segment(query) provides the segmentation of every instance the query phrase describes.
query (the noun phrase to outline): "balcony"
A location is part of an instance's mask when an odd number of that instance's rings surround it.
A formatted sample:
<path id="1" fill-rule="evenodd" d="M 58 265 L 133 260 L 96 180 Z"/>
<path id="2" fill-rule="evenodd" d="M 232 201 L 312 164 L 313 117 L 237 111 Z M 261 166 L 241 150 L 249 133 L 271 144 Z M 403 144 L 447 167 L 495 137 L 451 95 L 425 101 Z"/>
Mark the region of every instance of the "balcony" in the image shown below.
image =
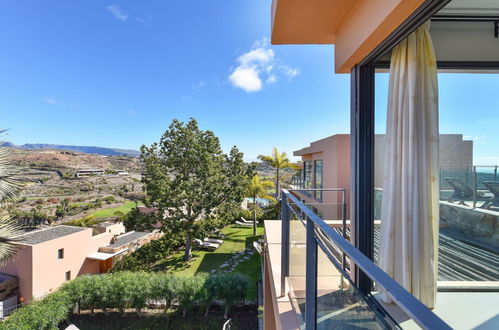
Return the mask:
<path id="1" fill-rule="evenodd" d="M 497 291 L 499 259 L 493 252 L 488 251 L 489 255 L 483 255 L 484 251 L 471 244 L 457 247 L 451 245 L 464 242 L 441 234 L 439 247 L 440 261 L 439 279 L 448 280 L 440 282 L 436 308 L 432 311 L 427 308 L 376 265 L 377 249 L 372 261 L 361 253 L 350 243 L 350 222 L 346 218 L 345 189 L 320 189 L 326 200 L 339 202 L 324 203 L 309 197 L 316 192 L 312 189 L 303 190 L 282 190 L 282 221 L 266 221 L 265 226 L 268 259 L 265 263 L 266 290 L 274 294 L 266 303 L 266 312 L 276 315 L 276 328 L 291 329 L 296 328 L 319 329 L 359 327 L 371 329 L 402 328 L 427 328 L 432 329 L 489 327 L 497 326 L 497 312 L 493 306 L 497 306 L 499 295 Z M 471 287 L 465 281 L 454 282 L 456 276 L 463 273 L 454 272 L 454 278 L 449 278 L 448 264 L 462 255 L 463 251 L 468 252 L 468 256 L 480 256 L 483 265 L 491 271 L 475 276 L 482 277 L 481 288 Z M 361 290 L 355 279 L 357 270 L 364 272 L 374 283 L 373 289 Z M 381 301 L 381 292 L 385 292 L 394 303 L 386 304 Z M 379 232 L 379 220 L 374 220 L 374 233 Z M 268 301 L 273 300 L 274 306 L 270 312 L 267 308 Z M 456 269 L 466 268 L 462 263 L 456 262 Z"/>

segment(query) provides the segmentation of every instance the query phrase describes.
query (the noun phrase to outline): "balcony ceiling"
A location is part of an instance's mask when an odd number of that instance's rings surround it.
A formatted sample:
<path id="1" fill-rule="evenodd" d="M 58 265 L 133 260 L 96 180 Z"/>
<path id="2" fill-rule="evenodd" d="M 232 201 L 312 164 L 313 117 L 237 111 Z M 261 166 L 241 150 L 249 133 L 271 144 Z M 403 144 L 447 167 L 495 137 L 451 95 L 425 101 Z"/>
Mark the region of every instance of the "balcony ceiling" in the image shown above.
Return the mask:
<path id="1" fill-rule="evenodd" d="M 334 44 L 336 37 L 336 31 L 344 18 L 356 1 L 354 0 L 282 0 L 273 0 L 272 7 L 272 44 Z"/>

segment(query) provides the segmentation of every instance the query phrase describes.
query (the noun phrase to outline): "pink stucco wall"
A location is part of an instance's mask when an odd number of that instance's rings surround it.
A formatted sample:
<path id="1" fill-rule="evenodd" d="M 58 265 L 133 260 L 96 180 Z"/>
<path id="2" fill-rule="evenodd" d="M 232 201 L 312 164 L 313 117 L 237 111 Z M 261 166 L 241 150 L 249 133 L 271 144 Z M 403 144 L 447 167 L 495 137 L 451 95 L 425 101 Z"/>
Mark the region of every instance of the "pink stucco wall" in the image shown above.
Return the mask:
<path id="1" fill-rule="evenodd" d="M 350 206 L 350 136 L 347 134 L 338 134 L 314 142 L 308 147 L 294 152 L 294 156 L 301 156 L 303 160 L 323 160 L 323 188 L 342 188 L 346 189 L 346 203 Z M 342 215 L 342 208 L 338 204 L 342 202 L 342 198 L 340 193 L 332 192 L 323 192 L 322 205 L 315 205 L 316 207 L 327 220 L 340 219 Z M 349 219 L 349 210 L 347 206 L 347 219 Z M 305 200 L 309 199 L 304 195 Z"/>
<path id="2" fill-rule="evenodd" d="M 293 152 L 295 156 L 301 156 L 303 160 L 323 160 L 323 188 L 346 188 L 347 215 L 347 219 L 350 219 L 350 210 L 351 180 L 350 175 L 351 171 L 350 160 L 351 153 L 350 148 L 350 134 L 337 134 L 311 143 L 308 147 Z M 440 134 L 440 148 L 439 153 L 441 166 L 472 166 L 473 162 L 473 146 L 472 141 L 464 140 L 462 134 Z M 375 135 L 375 158 L 374 183 L 376 188 L 383 188 L 384 166 L 384 155 L 385 135 Z M 314 205 L 327 220 L 341 219 L 341 210 L 327 203 L 341 203 L 341 196 L 338 194 L 324 192 L 322 202 L 325 205 Z M 312 203 L 318 203 L 303 195 L 303 199 Z"/>
<path id="3" fill-rule="evenodd" d="M 32 266 L 32 246 L 22 245 L 19 250 L 13 262 L 8 263 L 2 267 L 1 271 L 5 273 L 18 276 L 19 280 L 19 296 L 27 298 L 29 300 L 32 294 L 32 280 L 33 274 L 31 264 Z"/>

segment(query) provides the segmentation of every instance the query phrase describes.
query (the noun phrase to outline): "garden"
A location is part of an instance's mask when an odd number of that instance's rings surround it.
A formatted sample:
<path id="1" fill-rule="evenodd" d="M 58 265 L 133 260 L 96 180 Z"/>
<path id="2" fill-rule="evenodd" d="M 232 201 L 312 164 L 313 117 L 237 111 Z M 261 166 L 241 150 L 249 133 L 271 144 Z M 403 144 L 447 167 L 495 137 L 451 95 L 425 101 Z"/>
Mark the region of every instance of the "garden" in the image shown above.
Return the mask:
<path id="1" fill-rule="evenodd" d="M 210 275 L 204 274 L 188 277 L 164 273 L 126 272 L 96 276 L 81 276 L 69 282 L 57 291 L 14 311 L 12 315 L 0 324 L 0 329 L 57 329 L 63 324 L 75 323 L 80 329 L 99 328 L 117 328 L 121 325 L 126 328 L 148 328 L 154 325 L 163 328 L 169 324 L 176 324 L 175 328 L 193 329 L 220 329 L 234 307 L 244 308 L 249 279 L 244 275 L 236 273 Z M 246 323 L 242 328 L 256 328 L 256 310 L 249 312 L 237 313 L 235 320 L 244 319 Z M 114 323 L 119 316 L 121 321 Z M 253 312 L 252 317 L 246 317 Z"/>

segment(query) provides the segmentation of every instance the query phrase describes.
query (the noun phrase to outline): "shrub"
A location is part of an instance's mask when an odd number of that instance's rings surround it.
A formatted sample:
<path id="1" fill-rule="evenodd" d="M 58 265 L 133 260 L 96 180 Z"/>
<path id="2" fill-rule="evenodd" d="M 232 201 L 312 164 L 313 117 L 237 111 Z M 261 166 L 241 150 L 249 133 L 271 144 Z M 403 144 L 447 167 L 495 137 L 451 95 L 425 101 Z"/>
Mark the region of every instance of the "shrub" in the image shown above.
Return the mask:
<path id="1" fill-rule="evenodd" d="M 111 204 L 116 202 L 116 200 L 114 196 L 108 196 L 103 199 L 107 204 Z"/>
<path id="2" fill-rule="evenodd" d="M 66 291 L 60 290 L 45 297 L 44 299 L 31 302 L 29 305 L 18 309 L 11 314 L 12 315 L 0 324 L 0 329 L 13 329 L 17 330 L 32 329 L 58 329 L 59 324 L 68 317 L 72 305 L 73 305 L 71 297 Z"/>
<path id="3" fill-rule="evenodd" d="M 171 305 L 174 300 L 178 299 L 179 287 L 179 279 L 175 276 L 170 274 L 162 273 L 157 274 L 153 274 L 150 278 L 150 287 L 151 299 L 158 301 L 164 301 L 164 307 L 165 313 Z"/>
<path id="4" fill-rule="evenodd" d="M 211 303 L 216 299 L 224 300 L 225 310 L 224 317 L 227 318 L 231 307 L 239 300 L 244 300 L 244 295 L 249 283 L 248 277 L 244 275 L 236 273 L 226 273 L 228 274 L 223 274 L 211 276 L 207 279 L 205 287 L 207 292 L 206 310 L 205 315 L 207 315 Z"/>
<path id="5" fill-rule="evenodd" d="M 174 301 L 178 302 L 178 307 L 184 316 L 196 306 L 204 304 L 207 308 L 216 299 L 224 300 L 225 306 L 225 317 L 227 317 L 231 306 L 237 301 L 244 298 L 244 293 L 248 284 L 248 277 L 238 274 L 226 274 L 210 276 L 204 275 L 199 275 L 191 277 L 178 277 L 174 275 L 163 273 L 121 272 L 116 274 L 88 275 L 81 276 L 67 283 L 59 290 L 40 300 L 36 300 L 25 306 L 14 311 L 12 315 L 0 324 L 0 329 L 57 329 L 61 322 L 67 319 L 70 313 L 75 307 L 79 310 L 90 310 L 101 309 L 106 313 L 108 308 L 116 308 L 123 312 L 128 308 L 135 308 L 138 313 L 150 301 L 155 308 L 158 302 L 163 302 L 166 311 Z"/>
<path id="6" fill-rule="evenodd" d="M 180 238 L 167 233 L 158 240 L 154 240 L 146 244 L 127 256 L 125 256 L 116 263 L 111 272 L 126 271 L 136 271 L 143 270 L 148 267 L 171 254 L 174 251 L 181 247 L 183 243 Z"/>
<path id="7" fill-rule="evenodd" d="M 183 317 L 187 316 L 186 315 L 192 308 L 204 295 L 205 284 L 207 276 L 194 276 L 192 277 L 180 277 L 178 288 L 177 297 L 178 302 L 181 309 Z"/>

